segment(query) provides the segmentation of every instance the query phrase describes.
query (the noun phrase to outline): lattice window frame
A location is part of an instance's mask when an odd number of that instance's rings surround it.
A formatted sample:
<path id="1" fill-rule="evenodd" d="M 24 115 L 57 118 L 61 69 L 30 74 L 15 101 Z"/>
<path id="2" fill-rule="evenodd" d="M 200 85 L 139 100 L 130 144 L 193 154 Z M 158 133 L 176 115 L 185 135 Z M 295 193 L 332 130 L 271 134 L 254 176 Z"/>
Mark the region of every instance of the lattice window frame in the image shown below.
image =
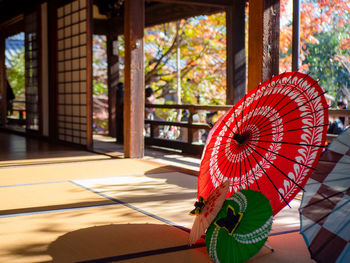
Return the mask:
<path id="1" fill-rule="evenodd" d="M 91 112 L 92 102 L 92 57 L 91 14 L 91 0 L 75 0 L 62 6 L 58 7 L 56 12 L 57 18 L 57 59 L 56 70 L 57 74 L 56 78 L 57 82 L 56 94 L 57 110 L 57 135 L 59 140 L 72 143 L 83 145 L 90 149 L 92 145 L 92 116 Z"/>
<path id="2" fill-rule="evenodd" d="M 24 15 L 25 27 L 25 92 L 26 100 L 25 98 L 26 108 L 26 129 L 32 131 L 40 131 L 42 125 L 41 124 L 41 81 L 41 32 L 40 28 L 41 18 L 40 13 L 37 9 L 31 13 Z"/>

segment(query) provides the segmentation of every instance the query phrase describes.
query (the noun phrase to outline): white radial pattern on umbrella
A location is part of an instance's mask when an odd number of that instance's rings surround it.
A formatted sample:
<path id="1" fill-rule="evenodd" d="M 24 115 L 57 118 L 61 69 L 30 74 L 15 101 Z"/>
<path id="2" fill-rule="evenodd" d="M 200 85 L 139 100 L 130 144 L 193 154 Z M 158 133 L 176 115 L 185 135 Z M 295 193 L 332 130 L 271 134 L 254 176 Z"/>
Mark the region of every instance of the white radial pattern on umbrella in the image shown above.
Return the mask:
<path id="1" fill-rule="evenodd" d="M 239 206 L 240 208 L 239 212 L 243 213 L 243 211 L 244 213 L 247 207 L 247 199 L 245 195 L 240 192 L 238 192 L 234 195 L 230 196 L 230 197 L 226 199 L 228 200 L 232 200 L 236 202 Z"/>
<path id="2" fill-rule="evenodd" d="M 255 179 L 261 178 L 264 174 L 263 169 L 267 169 L 271 166 L 269 162 L 271 162 L 277 158 L 275 154 L 278 154 L 281 147 L 280 141 L 281 142 L 283 138 L 283 126 L 281 126 L 282 119 L 276 110 L 270 107 L 265 106 L 257 108 L 257 110 L 246 115 L 243 119 L 243 123 L 247 122 L 251 118 L 262 116 L 268 117 L 271 123 L 273 135 L 272 139 L 275 143 L 270 144 L 269 151 L 265 154 L 264 159 L 251 170 L 249 170 L 247 175 L 241 178 L 235 177 L 230 178 L 231 183 L 230 190 L 236 193 L 240 188 L 241 185 L 243 189 L 246 189 L 249 183 L 253 183 Z M 218 154 L 220 145 L 223 137 L 217 137 L 212 154 L 210 168 L 213 175 L 212 179 L 214 185 L 221 181 L 224 176 L 218 166 Z M 255 146 L 251 144 L 251 149 L 245 152 L 241 151 L 237 154 L 233 153 L 229 147 L 225 147 L 225 154 L 229 162 L 233 163 L 242 161 L 246 158 L 255 150 Z M 225 127 L 221 130 L 220 135 L 223 136 L 227 136 L 227 132 L 232 137 L 242 125 L 242 121 L 237 123 L 237 128 L 233 123 L 235 117 L 231 116 Z M 259 139 L 260 132 L 258 127 L 252 123 L 242 128 L 242 131 L 250 134 L 251 138 L 255 140 Z M 232 125 L 232 131 L 226 127 Z M 242 107 L 240 110 L 235 114 L 241 114 Z M 229 142 L 233 141 L 233 139 L 229 139 Z M 271 155 L 271 151 L 275 153 Z M 254 179 L 253 172 L 255 176 Z"/>
<path id="3" fill-rule="evenodd" d="M 216 249 L 218 238 L 219 230 L 220 230 L 219 228 L 215 228 L 213 232 L 212 237 L 210 241 L 209 250 L 210 257 L 215 259 L 215 263 L 220 262 L 217 255 L 217 251 Z"/>
<path id="4" fill-rule="evenodd" d="M 266 222 L 264 225 L 254 231 L 250 233 L 244 234 L 233 234 L 233 236 L 237 242 L 244 244 L 251 244 L 256 243 L 268 237 L 269 233 L 270 232 L 273 219 L 273 216 L 271 216 Z"/>
<path id="5" fill-rule="evenodd" d="M 304 133 L 301 137 L 301 144 L 318 145 L 322 145 L 322 140 L 323 124 L 326 122 L 324 117 L 322 104 L 320 95 L 315 88 L 310 88 L 311 84 L 306 81 L 303 85 L 303 90 L 306 90 L 305 96 L 301 97 L 301 96 L 295 99 L 301 112 L 300 114 L 303 118 L 303 124 L 302 128 L 306 128 L 312 126 L 316 127 L 313 129 L 305 129 Z M 293 166 L 294 170 L 288 173 L 288 177 L 294 180 L 298 183 L 302 181 L 308 174 L 310 169 L 302 165 L 307 165 L 311 166 L 314 161 L 318 151 L 316 147 L 301 146 L 301 149 L 298 151 L 300 155 L 295 157 L 296 162 Z M 286 198 L 288 198 L 296 192 L 300 190 L 289 180 L 284 180 L 284 188 L 279 188 L 280 193 Z M 313 112 L 313 114 L 307 115 L 309 112 Z"/>

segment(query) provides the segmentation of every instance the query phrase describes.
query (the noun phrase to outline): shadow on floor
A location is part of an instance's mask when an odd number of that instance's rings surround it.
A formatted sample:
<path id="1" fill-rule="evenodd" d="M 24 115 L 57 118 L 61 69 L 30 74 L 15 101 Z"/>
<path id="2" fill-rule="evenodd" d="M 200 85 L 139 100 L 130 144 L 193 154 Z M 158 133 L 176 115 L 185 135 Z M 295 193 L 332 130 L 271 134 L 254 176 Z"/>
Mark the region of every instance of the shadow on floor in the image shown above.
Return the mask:
<path id="1" fill-rule="evenodd" d="M 210 261 L 203 241 L 195 246 L 189 247 L 187 244 L 188 234 L 184 231 L 169 225 L 147 224 L 113 224 L 86 228 L 68 233 L 60 237 L 49 245 L 47 252 L 53 259 L 53 262 L 114 262 L 122 260 L 132 260 L 132 262 L 185 262 L 180 258 L 195 259 L 195 262 L 208 262 Z M 176 257 L 169 257 L 170 253 Z"/>
<path id="2" fill-rule="evenodd" d="M 193 170 L 180 167 L 171 165 L 166 165 L 164 166 L 149 170 L 150 171 L 145 172 L 145 175 L 153 175 L 160 174 L 168 172 L 180 172 L 185 173 L 189 175 L 198 176 L 198 172 L 197 172 Z"/>

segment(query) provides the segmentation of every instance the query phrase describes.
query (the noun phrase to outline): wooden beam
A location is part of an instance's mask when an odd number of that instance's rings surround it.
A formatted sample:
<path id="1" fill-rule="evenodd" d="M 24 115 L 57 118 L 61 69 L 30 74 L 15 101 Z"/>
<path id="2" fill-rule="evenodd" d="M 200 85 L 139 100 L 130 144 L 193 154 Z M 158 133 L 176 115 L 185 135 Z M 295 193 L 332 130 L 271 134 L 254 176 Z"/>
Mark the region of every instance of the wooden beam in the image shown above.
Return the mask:
<path id="1" fill-rule="evenodd" d="M 48 47 L 48 41 L 49 43 L 48 36 L 48 3 L 44 2 L 46 3 L 41 4 L 41 60 L 40 64 L 41 72 L 41 96 L 42 105 L 41 109 L 42 115 L 42 136 L 49 136 L 49 78 L 49 70 Z"/>
<path id="2" fill-rule="evenodd" d="M 5 99 L 1 99 L 0 103 L 1 103 L 0 113 L 1 119 L 0 123 L 2 127 L 6 126 L 7 106 L 6 101 L 7 103 L 6 96 L 6 81 L 5 62 L 5 36 L 2 34 L 0 34 L 0 96 Z"/>
<path id="3" fill-rule="evenodd" d="M 150 6 L 146 6 L 145 14 L 145 26 L 147 27 L 160 24 L 179 20 L 180 19 L 184 19 L 200 15 L 209 15 L 220 12 L 224 11 L 223 7 L 198 6 L 196 6 L 185 4 L 180 4 L 158 3 Z"/>
<path id="4" fill-rule="evenodd" d="M 143 39 L 144 35 L 144 19 L 145 15 L 144 0 L 126 0 L 124 3 L 124 16 L 125 60 L 125 69 L 124 76 L 125 82 L 124 105 L 124 155 L 128 158 L 142 158 L 144 154 L 144 139 L 143 135 L 144 123 L 144 108 L 145 100 L 144 95 L 145 91 L 144 84 L 144 51 L 143 53 L 144 43 Z"/>
<path id="5" fill-rule="evenodd" d="M 94 26 L 93 27 L 93 33 L 97 35 L 108 35 L 109 32 L 111 32 L 108 25 L 110 24 L 110 20 L 102 19 L 98 19 L 94 18 L 93 21 Z"/>
<path id="6" fill-rule="evenodd" d="M 300 0 L 293 0 L 293 20 L 292 33 L 293 31 L 292 38 L 292 71 L 298 71 L 299 67 L 299 63 L 300 43 Z"/>
<path id="7" fill-rule="evenodd" d="M 119 55 L 114 53 L 114 43 L 117 43 L 117 36 L 107 35 L 107 48 L 108 70 L 108 100 L 109 120 L 108 124 L 109 130 L 109 136 L 117 137 L 116 127 L 117 125 L 117 114 L 121 113 L 116 111 L 117 99 L 117 87 L 119 80 Z"/>
<path id="8" fill-rule="evenodd" d="M 279 36 L 280 0 L 249 0 L 249 25 L 248 58 L 248 91 L 252 90 L 261 82 L 265 81 L 273 75 L 279 74 Z"/>
<path id="9" fill-rule="evenodd" d="M 56 36 L 57 28 L 57 9 L 56 4 L 52 1 L 48 1 L 48 25 L 47 29 L 48 41 L 48 82 L 49 88 L 48 86 L 49 108 L 49 138 L 53 141 L 58 140 L 58 128 L 57 122 L 58 118 L 56 114 L 58 110 L 57 101 L 57 87 L 58 89 L 56 70 L 57 72 L 57 34 Z"/>
<path id="10" fill-rule="evenodd" d="M 122 35 L 124 31 L 124 22 L 122 18 L 120 17 L 114 17 L 116 18 L 108 19 L 94 19 L 93 21 L 94 25 L 93 29 L 93 33 L 99 35 L 107 35 L 109 34 Z"/>
<path id="11" fill-rule="evenodd" d="M 174 4 L 185 5 L 194 6 L 192 5 L 200 6 L 219 7 L 227 7 L 231 6 L 233 1 L 231 0 L 156 0 L 155 2 L 171 3 Z M 238 0 L 240 1 L 242 0 Z"/>
<path id="12" fill-rule="evenodd" d="M 2 31 L 4 35 L 4 37 L 8 37 L 19 33 L 24 31 L 24 15 L 22 14 L 19 15 L 11 19 L 0 24 L 0 31 Z"/>
<path id="13" fill-rule="evenodd" d="M 86 74 L 86 93 L 87 98 L 86 107 L 86 131 L 87 141 L 86 143 L 87 149 L 92 150 L 93 148 L 93 131 L 92 127 L 93 121 L 93 70 L 92 66 L 93 60 L 93 50 L 92 45 L 93 27 L 92 10 L 93 0 L 86 0 L 86 22 L 87 26 L 86 33 L 87 40 L 86 41 L 86 63 L 87 67 Z"/>
<path id="14" fill-rule="evenodd" d="M 209 15 L 220 12 L 224 12 L 224 8 L 212 7 L 197 6 L 179 5 L 174 5 L 163 3 L 158 3 L 150 6 L 146 5 L 145 14 L 145 27 L 148 27 L 169 22 L 175 21 L 200 15 Z M 114 33 L 118 35 L 123 34 L 124 30 L 124 22 L 122 17 L 118 16 L 110 19 L 94 19 L 94 34 L 106 35 L 109 33 Z"/>
<path id="15" fill-rule="evenodd" d="M 232 7 L 226 9 L 226 22 L 227 34 L 226 33 L 227 67 L 226 65 L 227 72 L 226 105 L 232 105 L 239 101 L 244 95 L 246 91 L 246 61 L 245 38 L 245 1 L 235 1 Z"/>

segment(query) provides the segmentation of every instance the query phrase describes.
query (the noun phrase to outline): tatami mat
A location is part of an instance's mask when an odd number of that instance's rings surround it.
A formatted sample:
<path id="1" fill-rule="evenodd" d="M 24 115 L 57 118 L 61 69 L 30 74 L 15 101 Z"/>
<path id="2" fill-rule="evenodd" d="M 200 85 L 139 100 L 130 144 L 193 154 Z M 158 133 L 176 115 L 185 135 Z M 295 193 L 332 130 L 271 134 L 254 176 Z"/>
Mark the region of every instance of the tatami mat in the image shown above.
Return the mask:
<path id="1" fill-rule="evenodd" d="M 57 154 L 52 154 L 52 157 L 47 158 L 49 157 L 43 158 L 39 155 L 41 154 L 37 154 L 37 158 L 34 157 L 36 156 L 30 156 L 32 157 L 28 159 L 16 160 L 12 160 L 0 161 L 0 167 L 11 167 L 16 166 L 33 165 L 44 164 L 63 163 L 74 162 L 91 161 L 111 159 L 111 157 L 110 156 L 102 155 L 91 153 L 84 151 L 85 152 L 82 151 L 78 153 L 75 152 L 71 153 L 70 152 L 66 153 L 68 157 L 57 157 Z"/>
<path id="2" fill-rule="evenodd" d="M 131 235 L 129 241 L 123 236 L 127 235 L 125 225 L 130 224 L 152 224 L 157 225 L 161 223 L 157 220 L 122 205 L 104 206 L 103 207 L 69 210 L 61 212 L 47 213 L 25 216 L 20 216 L 8 218 L 1 218 L 0 262 L 45 262 L 53 260 L 56 262 L 74 262 L 78 260 L 87 260 L 95 258 L 105 257 L 139 251 L 143 251 L 151 242 L 143 242 L 145 234 L 141 231 L 138 232 L 137 238 L 143 246 L 137 246 L 130 241 Z M 104 231 L 108 226 L 111 230 L 111 226 L 115 226 L 115 231 Z M 83 233 L 79 240 L 76 239 L 76 233 Z M 174 230 L 181 232 L 185 236 L 187 232 L 177 229 Z M 120 243 L 125 243 L 122 250 L 119 249 Z M 174 238 L 174 243 L 179 244 L 178 238 Z M 162 247 L 168 246 L 168 244 L 163 241 Z M 119 234 L 120 230 L 123 234 Z M 160 232 L 158 236 L 162 236 Z"/>
<path id="3" fill-rule="evenodd" d="M 210 262 L 204 247 L 200 249 L 187 247 L 187 240 L 188 234 L 176 228 L 167 225 L 155 224 L 143 224 L 131 223 L 129 224 L 116 224 L 99 226 L 83 229 L 69 233 L 61 237 L 51 244 L 48 250 L 49 252 L 57 262 L 70 262 L 71 260 L 75 262 L 94 262 L 98 261 L 103 262 L 173 262 Z M 75 250 L 79 253 L 70 253 L 69 257 L 59 252 L 62 248 L 70 250 Z M 68 247 L 67 243 L 72 241 L 74 240 L 75 247 Z M 96 248 L 84 253 L 88 247 Z"/>
<path id="4" fill-rule="evenodd" d="M 187 247 L 188 229 L 192 224 L 194 218 L 188 215 L 196 198 L 197 178 L 179 169 L 153 162 L 141 160 L 116 159 L 62 164 L 50 164 L 0 168 L 0 262 L 151 262 L 210 262 L 202 239 L 195 247 Z M 293 203 L 290 211 L 275 220 L 274 225 L 279 225 L 267 242 L 275 249 L 273 253 L 264 247 L 250 262 L 310 262 L 309 255 L 301 236 L 297 233 L 279 234 L 278 231 L 296 231 L 295 221 L 298 203 Z M 289 255 L 293 251 L 293 261 Z"/>
<path id="5" fill-rule="evenodd" d="M 153 162 L 149 162 L 141 160 L 121 159 L 109 159 L 111 160 L 106 160 L 82 162 L 58 164 L 50 164 L 0 168 L 0 186 L 49 182 L 63 181 L 68 180 L 105 177 L 120 175 L 140 174 L 149 173 L 154 173 L 168 171 L 167 167 L 166 165 Z"/>
<path id="6" fill-rule="evenodd" d="M 191 210 L 196 199 L 197 185 L 197 178 L 183 173 L 175 172 L 144 175 L 122 176 L 98 179 L 75 180 L 74 182 L 80 185 L 107 197 L 122 201 L 122 202 L 170 221 L 175 224 L 184 226 L 190 228 L 193 222 L 193 217 L 188 214 Z"/>
<path id="7" fill-rule="evenodd" d="M 72 208 L 87 207 L 116 203 L 112 201 L 102 197 L 75 185 L 70 182 L 62 182 L 60 183 L 39 184 L 31 185 L 25 185 L 14 187 L 7 187 L 1 188 L 0 195 L 0 216 L 12 216 L 25 213 L 33 213 Z"/>
<path id="8" fill-rule="evenodd" d="M 170 171 L 165 173 L 138 175 L 123 176 L 78 180 L 74 180 L 75 183 L 108 198 L 112 198 L 120 201 L 166 219 L 175 224 L 191 228 L 194 218 L 188 214 L 193 207 L 196 200 L 197 188 L 197 178 L 184 173 Z M 300 200 L 293 200 L 290 204 L 291 207 L 286 207 L 275 217 L 271 233 L 275 233 L 297 231 L 299 228 L 299 214 L 298 209 L 300 205 Z"/>
<path id="9" fill-rule="evenodd" d="M 188 233 L 169 225 L 161 224 L 157 220 L 120 205 L 95 208 L 85 209 L 1 219 L 0 260 L 4 262 L 97 262 L 137 262 L 210 262 L 205 247 L 195 248 L 187 247 Z M 275 249 L 274 253 L 265 247 L 253 258 L 249 262 L 263 263 L 268 262 L 314 262 L 307 258 L 307 249 L 299 233 L 290 234 L 280 235 L 270 237 L 267 243 Z M 291 257 L 291 248 L 293 252 L 293 257 Z"/>

